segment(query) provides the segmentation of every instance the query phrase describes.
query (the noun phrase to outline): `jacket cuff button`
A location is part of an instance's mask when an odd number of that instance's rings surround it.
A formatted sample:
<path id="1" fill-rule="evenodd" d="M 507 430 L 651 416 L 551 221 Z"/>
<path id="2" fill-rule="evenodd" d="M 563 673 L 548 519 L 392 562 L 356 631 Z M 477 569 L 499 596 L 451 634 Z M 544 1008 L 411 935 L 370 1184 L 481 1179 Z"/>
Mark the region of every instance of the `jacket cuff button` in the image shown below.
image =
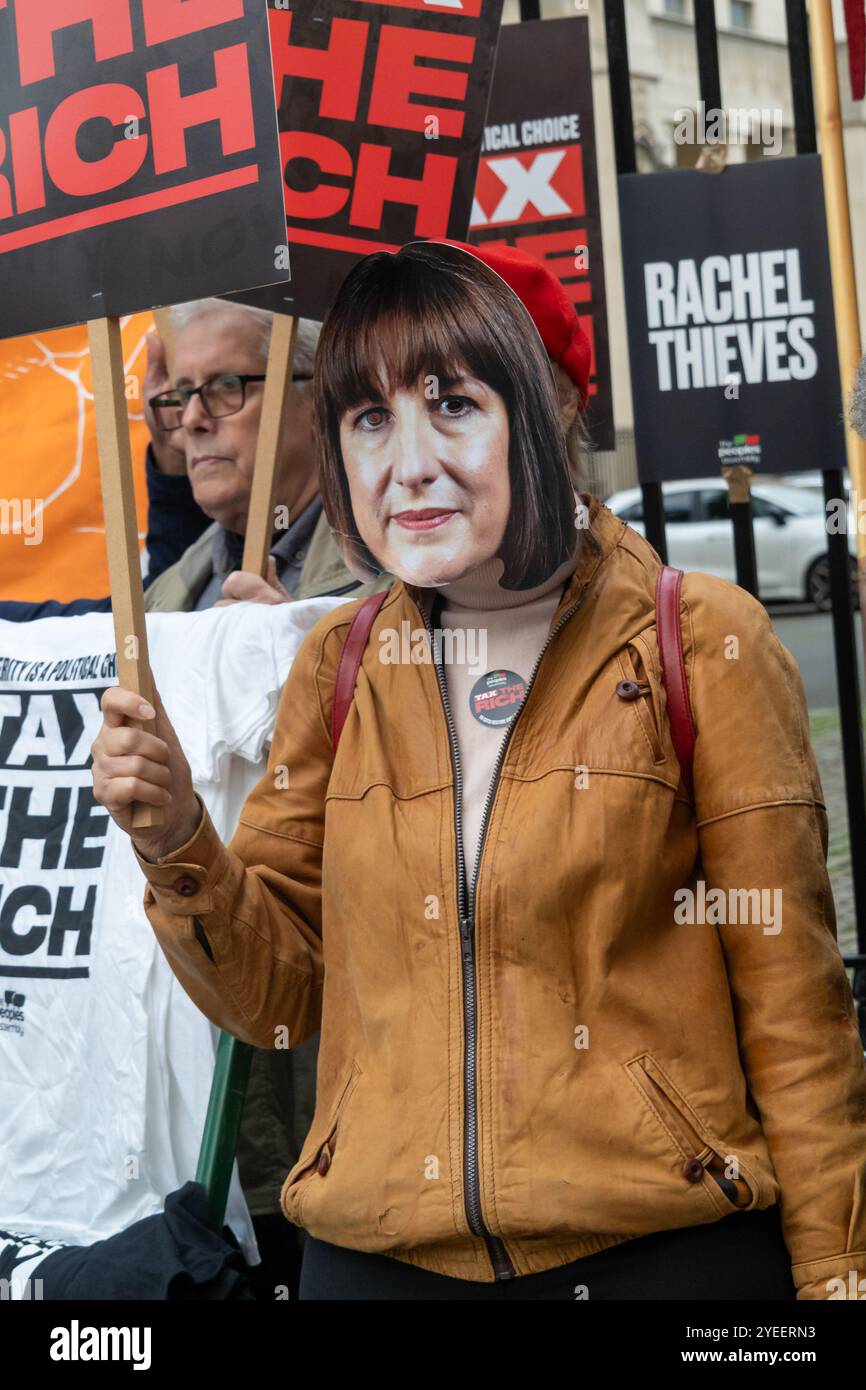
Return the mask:
<path id="1" fill-rule="evenodd" d="M 704 1172 L 704 1167 L 700 1160 L 696 1158 L 690 1158 L 685 1161 L 682 1168 L 683 1176 L 690 1182 L 694 1183 L 702 1180 Z"/>
<path id="2" fill-rule="evenodd" d="M 193 877 L 189 875 L 182 875 L 173 882 L 172 887 L 174 891 L 183 896 L 190 896 L 197 892 L 199 887 L 197 880 Z"/>
<path id="3" fill-rule="evenodd" d="M 330 1155 L 326 1147 L 320 1155 L 317 1165 L 317 1173 L 322 1176 L 325 1176 L 330 1166 Z"/>

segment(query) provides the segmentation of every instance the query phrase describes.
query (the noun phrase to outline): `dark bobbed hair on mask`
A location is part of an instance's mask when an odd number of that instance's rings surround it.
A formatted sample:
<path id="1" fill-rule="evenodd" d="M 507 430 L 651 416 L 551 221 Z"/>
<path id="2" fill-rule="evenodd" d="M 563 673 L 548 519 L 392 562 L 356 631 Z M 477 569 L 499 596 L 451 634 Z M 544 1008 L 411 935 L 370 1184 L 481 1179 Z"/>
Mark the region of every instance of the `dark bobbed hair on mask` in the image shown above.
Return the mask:
<path id="1" fill-rule="evenodd" d="M 365 578 L 383 572 L 356 529 L 338 431 L 344 412 L 431 377 L 444 384 L 468 372 L 498 392 L 506 403 L 509 425 L 510 512 L 499 554 L 504 566 L 501 586 L 519 591 L 545 581 L 574 551 L 576 541 L 574 497 L 554 375 L 539 335 L 521 300 L 496 273 L 465 251 L 433 242 L 409 244 L 397 253 L 376 252 L 361 260 L 346 277 L 324 322 L 318 345 L 314 376 L 315 416 L 321 463 L 321 489 L 325 513 L 343 557 L 352 572 Z"/>

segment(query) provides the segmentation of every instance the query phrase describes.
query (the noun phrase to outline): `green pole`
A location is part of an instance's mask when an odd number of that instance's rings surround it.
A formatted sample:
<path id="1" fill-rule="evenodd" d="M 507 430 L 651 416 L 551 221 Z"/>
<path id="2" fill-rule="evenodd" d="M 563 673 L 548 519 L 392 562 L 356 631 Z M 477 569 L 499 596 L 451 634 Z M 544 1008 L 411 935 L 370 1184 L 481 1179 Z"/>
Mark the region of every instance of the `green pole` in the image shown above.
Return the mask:
<path id="1" fill-rule="evenodd" d="M 252 1046 L 244 1043 L 225 1032 L 221 1031 L 195 1179 L 205 1188 L 212 1211 L 219 1226 L 223 1224 L 253 1051 Z"/>

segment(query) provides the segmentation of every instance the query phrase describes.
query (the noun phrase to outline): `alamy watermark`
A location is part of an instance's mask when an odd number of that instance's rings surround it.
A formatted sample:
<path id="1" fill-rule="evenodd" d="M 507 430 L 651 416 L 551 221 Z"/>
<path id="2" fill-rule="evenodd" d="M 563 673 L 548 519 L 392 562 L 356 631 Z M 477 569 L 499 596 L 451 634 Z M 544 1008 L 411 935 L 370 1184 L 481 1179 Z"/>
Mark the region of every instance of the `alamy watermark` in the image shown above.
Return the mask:
<path id="1" fill-rule="evenodd" d="M 828 534 L 843 534 L 850 530 L 866 535 L 866 498 L 859 495 L 856 489 L 852 489 L 848 498 L 831 498 L 825 504 L 825 528 Z"/>
<path id="2" fill-rule="evenodd" d="M 18 498 L 0 498 L 0 534 L 23 535 L 25 544 L 41 544 L 43 537 L 43 523 L 44 499 Z"/>
<path id="3" fill-rule="evenodd" d="M 763 935 L 776 935 L 782 931 L 782 888 L 770 889 L 708 889 L 704 880 L 697 880 L 695 889 L 681 888 L 674 893 L 674 921 L 678 924 L 739 925 L 743 924 L 762 925 Z"/>
<path id="4" fill-rule="evenodd" d="M 148 1370 L 151 1365 L 151 1343 L 152 1329 L 148 1327 L 114 1326 L 110 1327 L 82 1326 L 77 1319 L 72 1319 L 69 1327 L 61 1325 L 52 1329 L 48 1356 L 55 1361 L 131 1361 L 134 1370 Z"/>
<path id="5" fill-rule="evenodd" d="M 429 664 L 435 659 L 436 663 L 466 666 L 469 673 L 480 676 L 487 670 L 487 633 L 485 628 L 433 628 L 432 635 L 426 627 L 413 627 L 409 620 L 404 619 L 398 628 L 385 628 L 379 635 L 380 646 L 379 659 L 384 664 Z"/>
<path id="6" fill-rule="evenodd" d="M 839 1300 L 853 1300 L 862 1301 L 866 1300 L 866 1278 L 862 1277 L 862 1271 L 848 1270 L 847 1284 L 843 1277 L 833 1277 L 826 1281 L 826 1286 L 828 1293 L 828 1301 Z"/>
<path id="7" fill-rule="evenodd" d="M 722 145 L 752 144 L 762 147 L 764 155 L 779 156 L 783 140 L 783 113 L 781 108 L 707 108 L 705 102 L 699 101 L 696 110 L 680 107 L 675 114 L 674 140 L 677 145 Z"/>

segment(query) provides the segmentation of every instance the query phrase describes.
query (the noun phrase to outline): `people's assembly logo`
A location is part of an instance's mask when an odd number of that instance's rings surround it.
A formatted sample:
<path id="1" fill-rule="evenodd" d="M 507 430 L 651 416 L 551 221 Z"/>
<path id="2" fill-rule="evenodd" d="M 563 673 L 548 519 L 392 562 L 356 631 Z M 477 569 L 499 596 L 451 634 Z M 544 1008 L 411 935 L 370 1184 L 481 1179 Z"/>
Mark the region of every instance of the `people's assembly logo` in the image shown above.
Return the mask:
<path id="1" fill-rule="evenodd" d="M 741 464 L 746 464 L 754 469 L 760 462 L 761 456 L 761 436 L 757 434 L 747 434 L 743 433 L 734 435 L 732 439 L 723 439 L 718 442 L 718 458 L 720 465 Z"/>
<path id="2" fill-rule="evenodd" d="M 11 1031 L 23 1036 L 24 1010 L 26 996 L 11 989 L 5 989 L 3 1001 L 0 1005 L 0 1031 Z"/>

